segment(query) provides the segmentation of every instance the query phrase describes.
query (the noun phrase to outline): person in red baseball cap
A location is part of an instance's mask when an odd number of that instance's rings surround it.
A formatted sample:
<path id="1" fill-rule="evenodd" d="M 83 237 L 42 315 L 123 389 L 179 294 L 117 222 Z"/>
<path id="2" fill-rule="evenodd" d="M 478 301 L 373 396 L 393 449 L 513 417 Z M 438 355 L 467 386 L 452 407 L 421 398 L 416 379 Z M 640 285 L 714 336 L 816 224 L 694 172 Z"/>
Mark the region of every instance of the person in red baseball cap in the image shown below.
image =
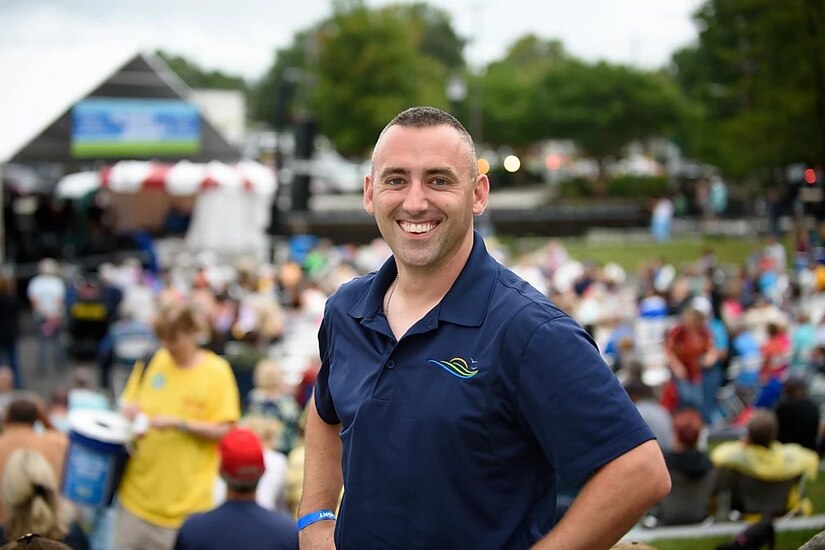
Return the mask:
<path id="1" fill-rule="evenodd" d="M 220 473 L 227 483 L 234 485 L 236 492 L 247 493 L 249 487 L 255 487 L 265 470 L 262 446 L 256 434 L 250 430 L 242 428 L 238 428 L 231 431 L 219 441 L 220 467 Z"/>
<path id="2" fill-rule="evenodd" d="M 220 473 L 227 486 L 226 501 L 218 507 L 207 512 L 193 515 L 186 519 L 179 531 L 175 545 L 175 550 L 184 550 L 196 548 L 205 549 L 242 548 L 250 550 L 263 549 L 298 549 L 297 527 L 295 521 L 287 515 L 262 508 L 254 501 L 258 483 L 265 470 L 263 450 L 260 440 L 253 431 L 242 428 L 234 428 L 219 441 Z"/>

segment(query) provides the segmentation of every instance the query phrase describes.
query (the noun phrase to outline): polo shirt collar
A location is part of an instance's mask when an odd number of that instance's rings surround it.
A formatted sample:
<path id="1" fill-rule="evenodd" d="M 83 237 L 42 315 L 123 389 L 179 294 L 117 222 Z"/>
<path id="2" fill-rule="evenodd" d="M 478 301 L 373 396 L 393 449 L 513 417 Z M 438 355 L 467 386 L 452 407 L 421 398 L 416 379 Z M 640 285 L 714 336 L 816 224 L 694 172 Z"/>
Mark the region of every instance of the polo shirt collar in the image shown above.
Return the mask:
<path id="1" fill-rule="evenodd" d="M 352 317 L 360 319 L 369 319 L 373 318 L 380 313 L 383 307 L 383 301 L 384 295 L 397 275 L 397 268 L 394 257 L 390 257 L 381 267 L 376 274 L 366 293 L 358 300 L 349 312 Z"/>
<path id="2" fill-rule="evenodd" d="M 474 240 L 472 250 L 467 262 L 456 280 L 437 308 L 439 320 L 466 326 L 480 326 L 486 313 L 498 271 L 498 264 L 488 253 L 481 235 L 475 230 L 473 234 Z M 368 290 L 348 313 L 355 318 L 372 318 L 379 314 L 383 306 L 383 299 L 386 291 L 397 275 L 397 268 L 394 257 L 390 257 L 383 265 L 376 274 Z"/>

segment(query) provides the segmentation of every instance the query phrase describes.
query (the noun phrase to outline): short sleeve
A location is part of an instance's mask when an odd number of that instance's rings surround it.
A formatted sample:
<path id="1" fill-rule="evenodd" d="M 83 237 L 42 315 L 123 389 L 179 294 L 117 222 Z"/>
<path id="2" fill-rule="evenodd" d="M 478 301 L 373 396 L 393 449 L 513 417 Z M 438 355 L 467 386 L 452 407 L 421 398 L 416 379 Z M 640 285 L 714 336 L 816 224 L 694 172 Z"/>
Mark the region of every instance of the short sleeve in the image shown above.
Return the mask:
<path id="1" fill-rule="evenodd" d="M 324 315 L 318 334 L 319 347 L 321 359 L 321 367 L 319 371 L 314 392 L 315 407 L 321 419 L 325 422 L 332 425 L 340 424 L 340 420 L 335 409 L 329 385 L 330 361 L 330 338 L 332 330 L 330 326 L 331 316 L 333 315 L 331 304 L 334 298 L 334 296 L 328 300 Z"/>
<path id="2" fill-rule="evenodd" d="M 210 420 L 216 422 L 233 422 L 238 420 L 240 416 L 240 401 L 237 382 L 229 364 L 223 359 L 216 356 L 217 363 L 216 374 L 214 398 L 211 402 L 210 415 Z"/>
<path id="3" fill-rule="evenodd" d="M 149 364 L 145 364 L 144 360 L 140 360 L 135 362 L 119 399 L 120 406 L 127 404 L 137 403 L 139 396 L 139 388 L 145 370 L 148 369 Z"/>
<path id="4" fill-rule="evenodd" d="M 650 439 L 654 436 L 621 386 L 615 376 L 603 361 L 595 344 L 586 332 L 569 317 L 562 315 L 539 324 L 527 341 L 519 366 L 518 387 L 518 407 L 522 422 L 532 434 L 563 481 L 580 481 L 605 464 Z"/>

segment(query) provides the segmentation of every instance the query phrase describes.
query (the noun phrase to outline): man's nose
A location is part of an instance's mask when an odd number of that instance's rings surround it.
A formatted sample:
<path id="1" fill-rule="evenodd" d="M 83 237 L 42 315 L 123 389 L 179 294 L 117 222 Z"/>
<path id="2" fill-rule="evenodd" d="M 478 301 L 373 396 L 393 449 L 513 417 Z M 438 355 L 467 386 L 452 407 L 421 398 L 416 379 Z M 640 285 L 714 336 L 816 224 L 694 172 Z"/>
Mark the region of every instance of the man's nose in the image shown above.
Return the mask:
<path id="1" fill-rule="evenodd" d="M 415 181 L 410 185 L 409 185 L 404 199 L 403 208 L 410 213 L 416 213 L 424 211 L 427 209 L 427 205 L 426 188 L 423 182 Z"/>

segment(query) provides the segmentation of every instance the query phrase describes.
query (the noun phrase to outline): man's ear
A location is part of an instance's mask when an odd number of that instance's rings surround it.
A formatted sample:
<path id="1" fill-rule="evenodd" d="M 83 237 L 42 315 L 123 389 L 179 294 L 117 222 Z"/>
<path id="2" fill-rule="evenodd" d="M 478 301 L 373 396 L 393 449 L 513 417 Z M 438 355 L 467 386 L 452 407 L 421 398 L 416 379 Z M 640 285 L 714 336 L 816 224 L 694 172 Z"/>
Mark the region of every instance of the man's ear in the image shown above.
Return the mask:
<path id="1" fill-rule="evenodd" d="M 488 177 L 480 173 L 476 178 L 474 191 L 473 212 L 474 215 L 479 215 L 483 213 L 486 208 L 489 199 L 490 185 Z"/>
<path id="2" fill-rule="evenodd" d="M 364 180 L 363 191 L 363 201 L 364 207 L 367 213 L 374 216 L 374 209 L 372 193 L 373 192 L 373 188 L 371 175 L 367 175 Z"/>

